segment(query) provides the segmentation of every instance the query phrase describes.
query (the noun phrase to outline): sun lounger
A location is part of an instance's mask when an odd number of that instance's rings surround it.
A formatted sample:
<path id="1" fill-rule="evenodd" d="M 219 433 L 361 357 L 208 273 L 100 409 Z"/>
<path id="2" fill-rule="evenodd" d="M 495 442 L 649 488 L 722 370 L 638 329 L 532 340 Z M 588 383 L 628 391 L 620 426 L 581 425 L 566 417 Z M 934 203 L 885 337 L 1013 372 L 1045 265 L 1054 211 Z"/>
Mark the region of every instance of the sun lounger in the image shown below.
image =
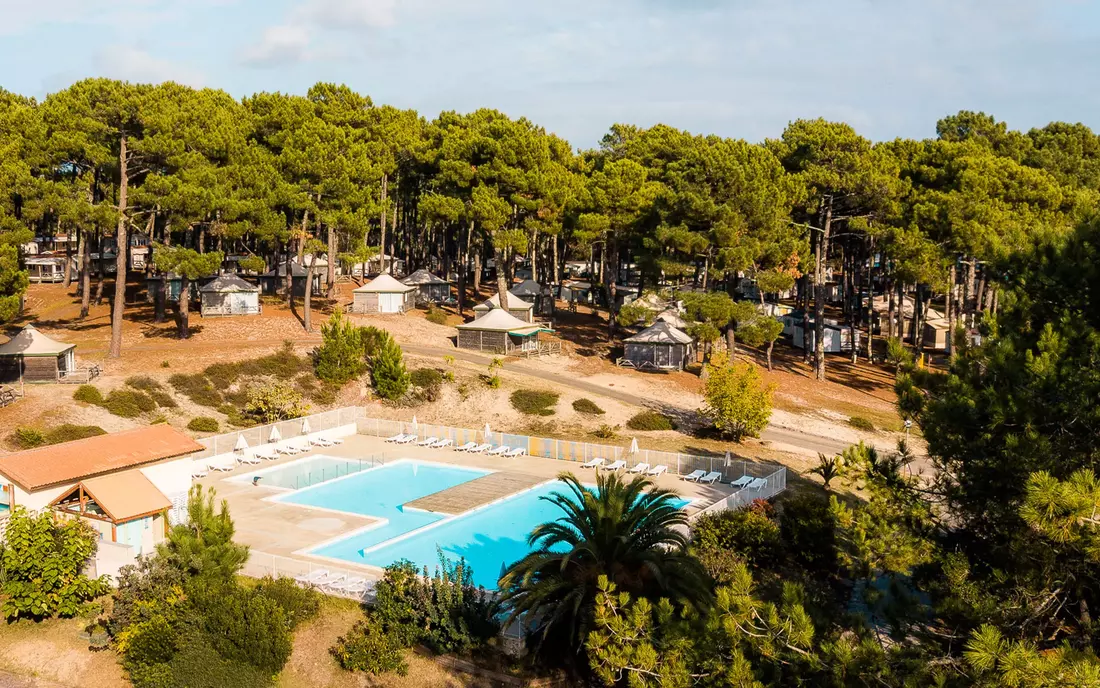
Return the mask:
<path id="1" fill-rule="evenodd" d="M 280 454 L 292 455 L 301 453 L 301 449 L 294 445 L 289 443 L 281 443 L 283 444 L 278 444 L 273 447 L 274 451 Z"/>
<path id="2" fill-rule="evenodd" d="M 295 577 L 295 581 L 301 585 L 318 585 L 328 578 L 330 575 L 329 571 L 325 569 L 321 569 Z"/>
<path id="3" fill-rule="evenodd" d="M 454 441 L 448 438 L 445 438 L 431 444 L 429 448 L 443 448 L 451 446 Z"/>
<path id="4" fill-rule="evenodd" d="M 579 465 L 582 468 L 597 468 L 602 466 L 606 461 L 602 458 L 595 458 Z"/>
<path id="5" fill-rule="evenodd" d="M 638 463 L 627 472 L 631 473 L 638 474 L 647 472 L 650 467 L 648 463 Z"/>
<path id="6" fill-rule="evenodd" d="M 472 448 L 467 450 L 468 453 L 481 453 L 491 448 L 492 444 L 482 443 L 484 444 L 479 444 Z"/>
<path id="7" fill-rule="evenodd" d="M 266 460 L 273 461 L 279 459 L 279 455 L 278 452 L 267 448 L 259 447 L 253 450 L 253 456 Z"/>
<path id="8" fill-rule="evenodd" d="M 322 436 L 315 436 L 306 438 L 311 446 L 324 447 L 329 447 L 334 446 L 334 443 L 329 439 Z"/>
<path id="9" fill-rule="evenodd" d="M 332 591 L 339 585 L 345 582 L 348 577 L 346 574 L 334 574 L 317 585 L 325 590 Z"/>
<path id="10" fill-rule="evenodd" d="M 522 447 L 517 447 L 512 449 L 504 454 L 507 458 L 516 458 L 522 456 L 526 454 L 526 450 Z"/>
<path id="11" fill-rule="evenodd" d="M 746 486 L 754 480 L 753 476 L 744 475 L 739 478 L 735 480 L 730 482 L 730 486 L 737 488 L 742 488 Z"/>
<path id="12" fill-rule="evenodd" d="M 706 475 L 706 471 L 700 469 L 694 471 L 691 473 L 682 477 L 683 480 L 688 481 L 698 481 Z"/>
<path id="13" fill-rule="evenodd" d="M 396 442 L 403 439 L 407 437 L 407 435 L 403 433 L 400 433 L 383 439 L 386 442 Z"/>
<path id="14" fill-rule="evenodd" d="M 230 461 L 214 464 L 213 463 L 209 464 L 209 468 L 216 471 L 225 472 L 229 472 L 233 470 L 236 466 L 235 460 L 230 460 Z"/>
<path id="15" fill-rule="evenodd" d="M 288 445 L 297 449 L 301 452 L 307 452 L 312 450 L 313 446 L 307 438 L 297 438 L 287 442 Z"/>
<path id="16" fill-rule="evenodd" d="M 411 435 L 406 435 L 402 438 L 394 441 L 395 444 L 409 444 L 417 440 L 417 435 L 409 434 Z"/>
<path id="17" fill-rule="evenodd" d="M 767 480 L 763 478 L 756 478 L 746 486 L 745 490 L 746 489 L 757 491 L 763 488 L 767 484 Z"/>
<path id="18" fill-rule="evenodd" d="M 453 448 L 457 451 L 464 452 L 469 451 L 473 449 L 479 445 L 475 442 L 467 442 L 462 445 Z"/>
<path id="19" fill-rule="evenodd" d="M 337 594 L 353 596 L 365 593 L 367 581 L 365 579 L 356 577 L 357 578 L 350 578 L 343 582 L 332 586 L 328 589 Z"/>
<path id="20" fill-rule="evenodd" d="M 699 483 L 713 484 L 721 479 L 722 472 L 714 471 L 708 473 L 704 476 L 698 479 Z"/>
<path id="21" fill-rule="evenodd" d="M 624 460 L 617 460 L 609 464 L 604 467 L 604 470 L 617 471 L 625 468 L 627 464 Z"/>
<path id="22" fill-rule="evenodd" d="M 195 464 L 192 469 L 192 473 L 191 474 L 192 478 L 202 478 L 208 476 L 210 471 L 209 466 L 204 463 L 200 464 Z"/>
<path id="23" fill-rule="evenodd" d="M 339 445 L 344 443 L 344 440 L 342 438 L 329 436 L 325 435 L 320 435 L 317 439 L 324 442 L 329 443 L 323 446 Z"/>
<path id="24" fill-rule="evenodd" d="M 428 446 L 437 442 L 440 438 L 435 436 L 431 436 L 417 442 L 416 443 L 417 446 Z"/>
<path id="25" fill-rule="evenodd" d="M 658 465 L 647 471 L 647 475 L 656 477 L 661 475 L 666 472 L 667 472 L 668 468 L 666 465 Z"/>
<path id="26" fill-rule="evenodd" d="M 237 457 L 237 461 L 242 464 L 255 465 L 261 463 L 261 459 L 248 453 L 242 453 Z"/>
<path id="27" fill-rule="evenodd" d="M 512 449 L 506 445 L 501 445 L 487 452 L 488 455 L 492 455 L 497 456 L 505 454 Z"/>

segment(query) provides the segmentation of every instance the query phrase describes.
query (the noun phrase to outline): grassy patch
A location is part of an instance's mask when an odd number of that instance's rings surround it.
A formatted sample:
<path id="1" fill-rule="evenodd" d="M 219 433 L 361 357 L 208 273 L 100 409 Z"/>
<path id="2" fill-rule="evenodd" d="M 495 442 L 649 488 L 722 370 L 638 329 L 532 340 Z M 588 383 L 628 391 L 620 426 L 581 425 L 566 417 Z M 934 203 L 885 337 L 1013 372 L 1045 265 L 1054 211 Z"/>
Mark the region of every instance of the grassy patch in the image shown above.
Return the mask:
<path id="1" fill-rule="evenodd" d="M 217 432 L 220 427 L 218 421 L 214 418 L 210 417 L 200 416 L 191 419 L 188 424 L 187 429 L 197 432 Z"/>
<path id="2" fill-rule="evenodd" d="M 592 401 L 586 398 L 581 398 L 576 400 L 572 404 L 572 408 L 579 413 L 590 415 L 602 415 L 606 412 Z"/>
<path id="3" fill-rule="evenodd" d="M 223 403 L 222 395 L 203 374 L 174 374 L 169 379 L 169 383 L 176 391 L 190 399 L 194 403 L 201 406 L 216 408 Z"/>
<path id="4" fill-rule="evenodd" d="M 874 423 L 870 420 L 861 416 L 853 416 L 848 419 L 848 424 L 852 427 L 862 431 L 873 432 L 875 429 Z"/>
<path id="5" fill-rule="evenodd" d="M 510 399 L 512 406 L 519 412 L 530 415 L 548 416 L 554 414 L 553 406 L 558 402 L 559 394 L 551 391 L 521 389 L 512 393 Z"/>
<path id="6" fill-rule="evenodd" d="M 160 408 L 177 408 L 178 404 L 172 396 L 168 392 L 161 390 L 154 390 L 147 393 L 153 399 Z"/>
<path id="7" fill-rule="evenodd" d="M 103 396 L 99 389 L 93 385 L 87 384 L 78 386 L 73 395 L 73 399 L 77 401 L 98 405 L 103 404 Z"/>
<path id="8" fill-rule="evenodd" d="M 103 405 L 111 414 L 125 418 L 135 418 L 144 413 L 156 410 L 157 404 L 150 396 L 140 391 L 122 389 L 111 391 L 104 400 Z"/>
<path id="9" fill-rule="evenodd" d="M 7 437 L 9 443 L 19 449 L 29 449 L 41 446 L 46 446 L 106 434 L 105 430 L 97 426 L 64 424 L 45 431 L 30 427 L 19 427 Z"/>
<path id="10" fill-rule="evenodd" d="M 635 415 L 628 420 L 627 425 L 631 430 L 646 431 L 659 431 L 676 430 L 676 425 L 671 418 L 659 412 L 650 410 L 641 412 Z"/>
<path id="11" fill-rule="evenodd" d="M 616 439 L 620 430 L 620 426 L 616 425 L 603 424 L 590 433 L 596 438 L 608 440 Z"/>
<path id="12" fill-rule="evenodd" d="M 148 392 L 162 389 L 162 385 L 150 376 L 130 376 L 125 381 L 126 385 L 134 389 Z"/>
<path id="13" fill-rule="evenodd" d="M 425 319 L 433 324 L 442 325 L 446 325 L 447 321 L 447 315 L 445 311 L 434 306 L 429 306 Z"/>

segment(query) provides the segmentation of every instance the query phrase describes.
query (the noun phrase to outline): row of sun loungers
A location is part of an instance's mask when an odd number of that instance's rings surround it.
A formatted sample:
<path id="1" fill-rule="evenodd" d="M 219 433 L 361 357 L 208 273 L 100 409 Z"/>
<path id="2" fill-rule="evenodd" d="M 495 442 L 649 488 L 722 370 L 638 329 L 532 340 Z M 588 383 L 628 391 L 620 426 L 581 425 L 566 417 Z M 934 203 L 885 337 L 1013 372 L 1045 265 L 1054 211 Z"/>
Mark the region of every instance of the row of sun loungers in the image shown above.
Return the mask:
<path id="1" fill-rule="evenodd" d="M 341 573 L 332 573 L 325 569 L 321 569 L 294 578 L 298 584 L 307 587 L 313 587 L 330 594 L 361 600 L 372 595 L 374 590 L 375 582 L 359 577 L 351 576 Z"/>
<path id="2" fill-rule="evenodd" d="M 452 448 L 456 451 L 471 453 L 485 453 L 492 456 L 503 456 L 507 458 L 515 458 L 525 455 L 526 451 L 523 447 L 511 447 L 504 445 L 494 446 L 488 443 L 467 442 L 456 447 L 450 438 L 428 437 L 419 440 L 417 435 L 401 433 L 387 438 L 383 441 L 395 444 L 414 444 L 418 446 L 432 448 Z"/>
<path id="3" fill-rule="evenodd" d="M 263 460 L 274 461 L 285 455 L 293 455 L 310 451 L 317 447 L 332 447 L 343 443 L 343 439 L 321 435 L 315 436 L 295 438 L 274 444 L 252 448 L 244 451 L 232 458 L 217 463 L 207 462 L 196 462 L 192 472 L 192 478 L 199 478 L 206 477 L 210 471 L 227 472 L 234 470 L 239 465 L 259 465 Z"/>
<path id="4" fill-rule="evenodd" d="M 604 459 L 600 458 L 595 458 L 587 462 L 580 464 L 580 468 L 589 468 L 615 471 L 623 469 L 627 466 L 626 462 L 622 460 L 617 460 L 611 463 L 606 463 Z M 651 467 L 648 463 L 638 462 L 626 472 L 634 474 L 643 474 L 656 477 L 668 472 L 668 467 L 663 464 Z"/>

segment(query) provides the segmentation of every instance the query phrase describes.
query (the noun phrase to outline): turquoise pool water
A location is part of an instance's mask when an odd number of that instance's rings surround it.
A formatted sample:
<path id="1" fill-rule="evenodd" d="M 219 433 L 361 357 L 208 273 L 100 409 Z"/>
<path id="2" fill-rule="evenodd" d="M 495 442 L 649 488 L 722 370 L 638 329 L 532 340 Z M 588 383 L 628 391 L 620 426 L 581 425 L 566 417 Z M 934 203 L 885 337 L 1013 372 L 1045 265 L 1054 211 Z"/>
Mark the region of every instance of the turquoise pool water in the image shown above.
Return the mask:
<path id="1" fill-rule="evenodd" d="M 405 558 L 432 571 L 438 562 L 437 547 L 450 559 L 456 560 L 462 557 L 471 566 L 475 583 L 494 590 L 502 569 L 530 552 L 526 538 L 536 525 L 561 517 L 561 509 L 539 498 L 564 489 L 562 482 L 554 481 L 537 487 L 471 513 L 445 520 L 434 514 L 420 514 L 415 517 L 423 520 L 422 526 L 438 523 L 393 542 L 384 542 L 394 536 L 380 539 L 375 531 L 368 531 L 313 549 L 311 553 L 355 563 L 383 567 Z M 683 508 L 690 502 L 680 499 L 679 507 Z"/>
<path id="2" fill-rule="evenodd" d="M 447 517 L 442 515 L 413 509 L 405 510 L 403 504 L 480 477 L 490 472 L 477 469 L 402 460 L 359 472 L 338 480 L 317 485 L 278 497 L 278 501 L 388 519 L 388 523 L 362 532 L 354 536 L 360 549 L 372 546 Z"/>
<path id="3" fill-rule="evenodd" d="M 251 482 L 255 476 L 260 478 L 260 484 L 264 486 L 295 490 L 307 487 L 372 468 L 374 464 L 369 460 L 348 459 L 323 455 L 316 455 L 273 467 L 254 466 L 252 472 L 232 478 L 233 482 Z"/>

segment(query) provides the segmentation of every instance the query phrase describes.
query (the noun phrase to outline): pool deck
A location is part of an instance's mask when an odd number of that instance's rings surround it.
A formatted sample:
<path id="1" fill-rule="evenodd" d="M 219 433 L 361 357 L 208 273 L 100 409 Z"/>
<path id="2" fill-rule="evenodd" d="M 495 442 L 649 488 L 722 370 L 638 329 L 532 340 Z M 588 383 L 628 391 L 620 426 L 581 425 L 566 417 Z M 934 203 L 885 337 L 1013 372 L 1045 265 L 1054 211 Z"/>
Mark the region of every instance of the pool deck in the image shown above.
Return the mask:
<path id="1" fill-rule="evenodd" d="M 400 459 L 409 459 L 491 470 L 500 472 L 416 500 L 409 505 L 423 508 L 426 500 L 431 510 L 451 514 L 461 513 L 555 478 L 563 471 L 573 471 L 583 482 L 595 482 L 595 472 L 568 461 L 529 457 L 510 459 L 414 446 L 395 446 L 373 436 L 356 435 L 346 438 L 343 444 L 252 466 L 239 466 L 229 473 L 214 473 L 196 482 L 216 489 L 218 498 L 227 501 L 236 526 L 235 540 L 252 548 L 252 557 L 245 571 L 250 573 L 274 571 L 294 575 L 316 568 L 340 568 L 358 575 L 377 577 L 379 569 L 346 562 L 338 563 L 301 552 L 323 542 L 337 539 L 379 521 L 368 517 L 277 502 L 268 499 L 287 491 L 246 482 L 233 482 L 231 478 L 250 475 L 260 469 L 280 465 L 309 456 L 322 455 L 351 459 L 382 455 L 386 463 Z M 691 514 L 730 494 L 733 489 L 723 485 L 704 485 L 684 481 L 678 476 L 666 474 L 653 479 L 658 486 L 675 490 L 680 496 L 693 502 L 687 509 Z"/>

